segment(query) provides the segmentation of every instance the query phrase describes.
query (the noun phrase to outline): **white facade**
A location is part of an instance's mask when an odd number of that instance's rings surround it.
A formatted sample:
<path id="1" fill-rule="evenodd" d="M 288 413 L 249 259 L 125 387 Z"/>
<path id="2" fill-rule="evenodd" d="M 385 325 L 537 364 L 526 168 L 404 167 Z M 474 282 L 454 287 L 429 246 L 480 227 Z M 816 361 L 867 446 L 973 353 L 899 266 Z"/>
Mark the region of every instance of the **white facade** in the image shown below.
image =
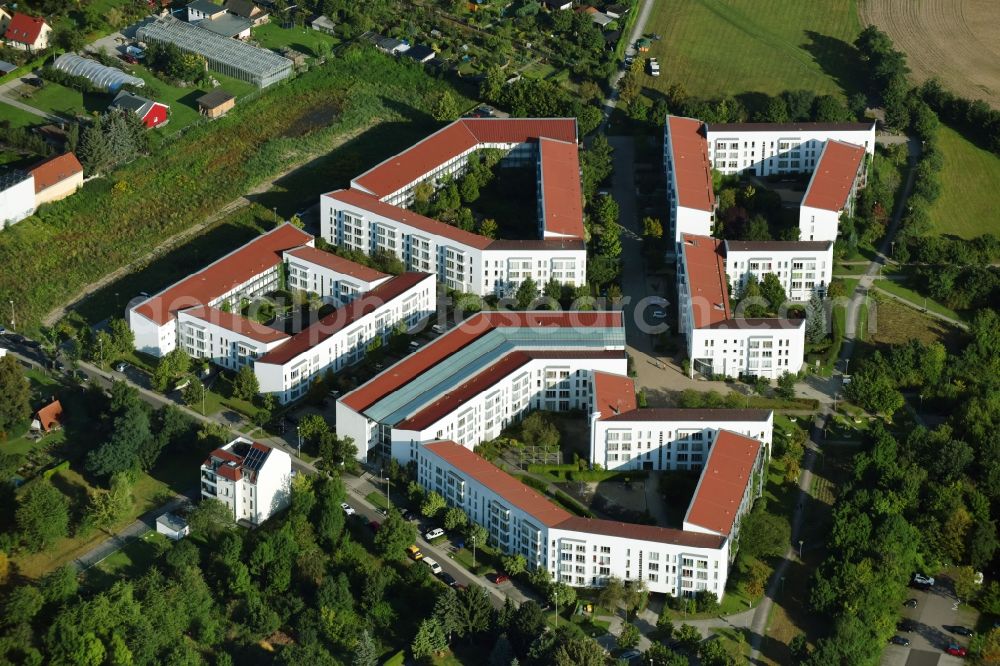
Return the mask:
<path id="1" fill-rule="evenodd" d="M 691 361 L 691 373 L 737 378 L 743 375 L 760 376 L 774 381 L 786 372 L 797 374 L 802 368 L 804 354 L 805 320 L 761 319 L 735 319 L 727 322 L 724 328 L 692 329 L 687 341 L 688 357 Z"/>
<path id="2" fill-rule="evenodd" d="M 875 123 L 790 123 L 784 124 L 754 123 L 715 124 L 706 122 L 705 131 L 710 160 L 713 168 L 728 176 L 746 172 L 759 176 L 812 172 L 819 160 L 826 141 L 837 140 L 865 147 L 867 155 L 873 155 L 875 146 Z"/>
<path id="3" fill-rule="evenodd" d="M 332 267 L 310 261 L 304 257 L 295 256 L 296 250 L 284 252 L 284 257 L 288 271 L 287 275 L 288 287 L 318 294 L 324 302 L 338 306 L 345 305 L 389 280 L 391 276 L 384 274 L 373 275 L 368 278 L 350 274 Z"/>
<path id="4" fill-rule="evenodd" d="M 802 241 L 727 241 L 725 243 L 725 266 L 727 276 L 735 294 L 740 294 L 752 274 L 760 283 L 769 272 L 777 275 L 790 301 L 808 301 L 815 292 L 824 295 L 832 279 L 833 262 L 833 241 L 814 242 Z"/>
<path id="5" fill-rule="evenodd" d="M 398 325 L 402 324 L 410 331 L 434 313 L 436 306 L 436 284 L 433 275 L 419 274 L 403 274 L 387 282 L 382 287 L 336 311 L 294 336 L 271 353 L 254 360 L 254 367 L 261 393 L 274 395 L 281 404 L 295 400 L 305 394 L 313 381 L 323 375 L 328 369 L 338 371 L 363 359 L 368 348 L 377 337 L 385 344 Z M 410 286 L 390 292 L 397 280 Z"/>
<path id="6" fill-rule="evenodd" d="M 179 312 L 177 316 L 178 338 L 181 348 L 192 358 L 205 359 L 225 369 L 236 371 L 284 343 L 290 336 L 248 320 L 213 309 L 196 308 Z"/>
<path id="7" fill-rule="evenodd" d="M 668 116 L 664 128 L 664 149 L 663 160 L 668 187 L 669 225 L 666 231 L 673 235 L 675 242 L 680 242 L 683 234 L 711 235 L 714 222 L 715 205 L 711 174 L 704 139 L 700 134 L 701 122 L 694 119 Z"/>
<path id="8" fill-rule="evenodd" d="M 212 452 L 201 468 L 201 498 L 206 499 L 216 499 L 226 504 L 233 511 L 235 521 L 245 521 L 257 526 L 290 504 L 291 458 L 287 453 L 243 438 L 237 438 L 223 447 Z"/>
<path id="9" fill-rule="evenodd" d="M 0 225 L 0 229 L 14 224 L 31 215 L 34 211 L 36 206 L 34 177 L 29 173 L 14 171 L 4 175 L 0 183 Z"/>
<path id="10" fill-rule="evenodd" d="M 506 426 L 521 419 L 528 411 L 538 409 L 557 412 L 589 408 L 593 372 L 598 371 L 627 375 L 627 360 L 624 355 L 618 358 L 574 358 L 568 353 L 565 358 L 536 358 L 483 386 L 452 409 L 436 410 L 433 405 L 427 409 L 435 414 L 425 419 L 409 419 L 392 428 L 391 439 L 392 457 L 404 465 L 417 457 L 417 450 L 423 442 L 445 439 L 453 441 L 471 450 L 478 444 L 496 438 Z M 419 430 L 413 425 L 419 420 Z"/>
<path id="11" fill-rule="evenodd" d="M 804 205 L 800 207 L 799 226 L 800 240 L 835 240 L 839 232 L 840 211 L 829 210 Z"/>
<path id="12" fill-rule="evenodd" d="M 773 412 L 766 410 L 698 409 L 639 409 L 617 415 L 591 414 L 590 462 L 611 470 L 697 470 L 703 468 L 712 444 L 722 428 L 763 442 L 769 458 L 773 432 Z"/>

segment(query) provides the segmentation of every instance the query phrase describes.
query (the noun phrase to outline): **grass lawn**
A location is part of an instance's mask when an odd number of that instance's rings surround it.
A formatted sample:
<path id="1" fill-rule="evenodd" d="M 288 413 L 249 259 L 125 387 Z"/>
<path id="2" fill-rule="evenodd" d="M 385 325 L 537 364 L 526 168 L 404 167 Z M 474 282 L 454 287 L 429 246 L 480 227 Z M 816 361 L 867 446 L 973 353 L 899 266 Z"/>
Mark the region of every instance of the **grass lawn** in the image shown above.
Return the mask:
<path id="1" fill-rule="evenodd" d="M 663 76 L 643 78 L 643 85 L 662 91 L 675 83 L 681 84 L 690 94 L 706 98 L 752 91 L 773 94 L 790 89 L 807 89 L 818 94 L 836 94 L 851 93 L 859 88 L 858 75 L 860 68 L 852 43 L 861 30 L 854 0 L 814 0 L 810 2 L 790 2 L 786 0 L 688 0 L 679 3 L 668 0 L 658 0 L 646 29 L 651 33 L 659 33 L 663 40 L 654 42 L 648 55 L 658 57 L 663 67 Z"/>
<path id="2" fill-rule="evenodd" d="M 997 214 L 992 195 L 1000 178 L 1000 156 L 979 148 L 951 129 L 942 124 L 938 134 L 939 145 L 943 156 L 943 167 L 940 174 L 941 184 L 941 195 L 931 208 L 930 214 L 936 230 L 942 234 L 970 238 L 988 233 L 1000 236 L 1000 218 Z"/>
<path id="3" fill-rule="evenodd" d="M 878 302 L 876 329 L 868 343 L 874 345 L 904 344 L 911 339 L 917 339 L 926 344 L 935 341 L 940 341 L 953 352 L 958 349 L 964 334 L 959 329 L 940 320 L 924 314 L 909 306 L 887 298 L 880 298 Z"/>
<path id="4" fill-rule="evenodd" d="M 833 277 L 855 277 L 863 275 L 866 271 L 869 265 L 868 263 L 860 264 L 854 264 L 836 263 L 833 270 Z"/>
<path id="5" fill-rule="evenodd" d="M 388 510 L 389 506 L 384 494 L 374 491 L 373 491 L 364 497 L 370 503 L 378 508 L 380 508 Z"/>
<path id="6" fill-rule="evenodd" d="M 143 575 L 169 546 L 170 542 L 165 536 L 154 531 L 150 531 L 111 555 L 84 573 L 84 585 L 91 591 L 98 591 L 109 588 L 119 578 L 137 579 Z"/>
<path id="7" fill-rule="evenodd" d="M 891 280 L 878 280 L 874 285 L 876 289 L 884 291 L 897 296 L 913 304 L 915 308 L 927 310 L 961 321 L 965 318 L 957 312 L 915 291 L 904 286 L 898 282 Z"/>
<path id="8" fill-rule="evenodd" d="M 326 54 L 321 51 L 325 48 L 326 53 L 341 41 L 335 37 L 310 28 L 284 28 L 277 24 L 269 22 L 252 30 L 252 37 L 264 48 L 279 50 L 284 47 L 289 47 L 308 56 L 316 57 Z"/>
<path id="9" fill-rule="evenodd" d="M 23 98 L 19 100 L 41 110 L 71 118 L 78 115 L 89 115 L 94 112 L 100 113 L 105 111 L 112 101 L 114 96 L 110 94 L 92 93 L 83 93 L 78 90 L 47 80 L 41 89 L 35 89 L 30 86 L 21 86 L 22 89 L 28 88 L 34 90 L 30 98 Z"/>
<path id="10" fill-rule="evenodd" d="M 43 118 L 8 104 L 0 102 L 0 121 L 6 121 L 13 127 L 25 127 L 44 124 L 48 122 Z"/>

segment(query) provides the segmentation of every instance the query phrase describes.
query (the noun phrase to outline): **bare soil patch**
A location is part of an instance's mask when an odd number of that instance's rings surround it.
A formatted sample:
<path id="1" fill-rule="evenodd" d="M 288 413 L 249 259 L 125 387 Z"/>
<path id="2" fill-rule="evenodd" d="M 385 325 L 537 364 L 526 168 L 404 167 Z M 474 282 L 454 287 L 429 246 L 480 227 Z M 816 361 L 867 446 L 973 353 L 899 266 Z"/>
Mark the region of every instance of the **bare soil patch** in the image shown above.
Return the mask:
<path id="1" fill-rule="evenodd" d="M 859 16 L 864 25 L 876 25 L 891 37 L 896 47 L 905 52 L 914 78 L 918 83 L 936 76 L 954 93 L 973 99 L 982 99 L 995 108 L 1000 108 L 1000 24 L 996 0 L 862 0 L 859 4 Z"/>

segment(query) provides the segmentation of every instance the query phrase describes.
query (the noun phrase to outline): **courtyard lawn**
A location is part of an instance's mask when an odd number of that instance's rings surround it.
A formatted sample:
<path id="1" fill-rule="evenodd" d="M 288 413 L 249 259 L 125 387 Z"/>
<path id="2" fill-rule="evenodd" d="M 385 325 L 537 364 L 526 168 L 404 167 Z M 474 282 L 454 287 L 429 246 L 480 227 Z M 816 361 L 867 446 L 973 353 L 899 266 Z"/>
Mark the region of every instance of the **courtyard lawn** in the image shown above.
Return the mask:
<path id="1" fill-rule="evenodd" d="M 662 77 L 643 77 L 643 85 L 661 91 L 667 90 L 671 84 L 679 83 L 692 95 L 706 98 L 750 92 L 776 94 L 788 89 L 807 89 L 818 94 L 848 94 L 860 88 L 858 63 L 852 43 L 861 30 L 854 0 L 814 0 L 810 2 L 790 2 L 786 0 L 688 0 L 679 3 L 668 0 L 658 0 L 647 28 L 648 32 L 661 34 L 662 40 L 653 42 L 648 56 L 658 57 L 663 70 Z"/>
<path id="2" fill-rule="evenodd" d="M 252 36 L 262 47 L 279 51 L 284 47 L 289 47 L 308 56 L 316 57 L 327 54 L 335 46 L 341 42 L 336 37 L 313 29 L 304 27 L 284 28 L 275 23 L 267 23 L 252 30 Z"/>
<path id="3" fill-rule="evenodd" d="M 1000 218 L 997 214 L 992 195 L 1000 178 L 1000 157 L 976 146 L 952 129 L 942 125 L 938 134 L 938 141 L 943 157 L 943 167 L 940 173 L 941 195 L 931 208 L 930 214 L 936 231 L 943 234 L 969 238 L 988 233 L 1000 236 Z"/>
<path id="4" fill-rule="evenodd" d="M 0 102 L 0 122 L 7 122 L 13 127 L 28 127 L 47 123 L 46 119 L 6 103 Z"/>
<path id="5" fill-rule="evenodd" d="M 30 98 L 22 98 L 21 102 L 47 112 L 71 118 L 75 116 L 87 116 L 94 112 L 103 113 L 111 103 L 114 96 L 110 94 L 94 93 L 87 93 L 52 82 L 46 81 L 41 89 L 35 89 Z"/>

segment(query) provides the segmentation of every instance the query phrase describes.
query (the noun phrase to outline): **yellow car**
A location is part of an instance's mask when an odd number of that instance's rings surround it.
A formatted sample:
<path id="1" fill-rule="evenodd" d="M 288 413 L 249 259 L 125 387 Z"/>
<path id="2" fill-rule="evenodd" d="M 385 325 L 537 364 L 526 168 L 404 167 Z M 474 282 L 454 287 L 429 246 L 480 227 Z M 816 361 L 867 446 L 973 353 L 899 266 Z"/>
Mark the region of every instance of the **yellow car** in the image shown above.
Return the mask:
<path id="1" fill-rule="evenodd" d="M 424 556 L 417 545 L 412 545 L 407 548 L 407 553 L 409 557 L 416 561 L 422 560 Z"/>

